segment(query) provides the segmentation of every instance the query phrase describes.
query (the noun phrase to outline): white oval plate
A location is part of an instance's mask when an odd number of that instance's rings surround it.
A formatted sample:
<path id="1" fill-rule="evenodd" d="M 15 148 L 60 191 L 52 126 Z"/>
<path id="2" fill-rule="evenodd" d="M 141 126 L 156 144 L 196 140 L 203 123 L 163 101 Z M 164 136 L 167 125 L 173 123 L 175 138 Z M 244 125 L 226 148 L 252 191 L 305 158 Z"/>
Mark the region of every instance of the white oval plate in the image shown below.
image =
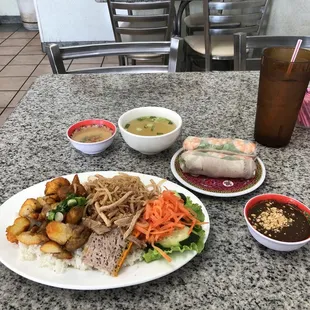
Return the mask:
<path id="1" fill-rule="evenodd" d="M 181 147 L 174 155 L 171 160 L 170 166 L 173 174 L 178 181 L 185 186 L 190 189 L 196 192 L 206 195 L 217 197 L 235 197 L 245 195 L 255 190 L 261 186 L 264 181 L 266 176 L 266 172 L 265 167 L 261 159 L 257 158 L 258 173 L 254 178 L 250 180 L 232 179 L 223 179 L 209 178 L 205 176 L 193 176 L 186 174 L 183 175 L 183 173 L 180 169 L 177 161 L 178 157 L 184 150 Z M 227 187 L 225 188 L 224 183 Z"/>
<path id="2" fill-rule="evenodd" d="M 47 181 L 43 181 L 20 192 L 9 199 L 0 207 L 0 261 L 8 268 L 20 275 L 30 280 L 43 284 L 56 287 L 68 289 L 87 290 L 109 289 L 130 286 L 148 282 L 167 275 L 180 268 L 191 260 L 197 253 L 193 251 L 187 251 L 183 253 L 176 253 L 171 255 L 173 260 L 170 264 L 163 259 L 149 263 L 141 262 L 131 266 L 123 267 L 118 277 L 113 277 L 95 270 L 91 270 L 83 271 L 71 268 L 61 274 L 56 273 L 47 268 L 40 268 L 37 261 L 21 261 L 18 257 L 18 245 L 7 242 L 5 230 L 7 226 L 12 225 L 23 202 L 28 198 L 36 198 L 44 195 L 45 185 Z M 209 223 L 209 217 L 207 211 L 201 201 L 189 191 L 178 185 L 167 180 L 163 185 L 170 190 L 174 190 L 182 193 L 190 197 L 193 202 L 201 205 L 205 217 L 205 221 Z M 103 172 L 97 172 L 78 173 L 81 183 L 86 182 L 88 177 L 97 174 L 101 174 L 106 177 L 113 177 L 120 172 L 109 171 Z M 149 184 L 152 178 L 157 184 L 162 178 L 143 174 L 128 172 L 124 172 L 139 177 L 144 184 Z M 207 240 L 210 228 L 210 224 L 206 224 L 202 226 L 205 231 L 205 241 Z M 74 174 L 65 176 L 70 181 L 72 181 Z"/>

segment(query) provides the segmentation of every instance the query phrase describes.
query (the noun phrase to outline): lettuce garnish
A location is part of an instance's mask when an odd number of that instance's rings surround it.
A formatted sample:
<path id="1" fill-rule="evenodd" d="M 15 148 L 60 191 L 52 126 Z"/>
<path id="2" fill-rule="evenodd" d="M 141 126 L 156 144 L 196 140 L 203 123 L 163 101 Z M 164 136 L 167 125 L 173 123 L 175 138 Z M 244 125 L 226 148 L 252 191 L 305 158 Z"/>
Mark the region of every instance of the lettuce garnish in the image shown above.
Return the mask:
<path id="1" fill-rule="evenodd" d="M 180 245 L 167 248 L 162 247 L 160 244 L 155 244 L 165 252 L 165 253 L 170 254 L 174 252 L 179 252 L 183 253 L 185 251 L 193 250 L 197 252 L 197 253 L 201 253 L 204 248 L 204 240 L 205 232 L 201 226 L 196 225 L 191 233 L 188 238 L 180 242 Z M 186 197 L 185 207 L 192 210 L 196 214 L 196 218 L 201 222 L 203 222 L 205 218 L 200 205 L 193 203 L 189 197 Z M 162 255 L 156 250 L 149 246 L 143 256 L 144 261 L 148 263 L 158 259 L 162 259 Z"/>

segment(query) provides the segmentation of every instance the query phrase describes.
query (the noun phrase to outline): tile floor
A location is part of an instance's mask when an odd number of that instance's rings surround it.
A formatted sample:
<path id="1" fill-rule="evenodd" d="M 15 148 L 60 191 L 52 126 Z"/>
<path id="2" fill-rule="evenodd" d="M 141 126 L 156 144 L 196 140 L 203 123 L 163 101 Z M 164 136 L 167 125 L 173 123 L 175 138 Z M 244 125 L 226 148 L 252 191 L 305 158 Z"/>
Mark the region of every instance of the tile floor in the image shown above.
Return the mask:
<path id="1" fill-rule="evenodd" d="M 2 125 L 35 80 L 40 75 L 52 73 L 47 56 L 42 52 L 40 38 L 38 32 L 28 31 L 23 28 L 21 24 L 4 24 L 0 26 L 0 126 Z M 115 57 L 98 58 L 84 59 L 66 61 L 65 63 L 68 69 L 76 69 L 88 67 L 93 67 L 117 65 L 119 60 Z"/>

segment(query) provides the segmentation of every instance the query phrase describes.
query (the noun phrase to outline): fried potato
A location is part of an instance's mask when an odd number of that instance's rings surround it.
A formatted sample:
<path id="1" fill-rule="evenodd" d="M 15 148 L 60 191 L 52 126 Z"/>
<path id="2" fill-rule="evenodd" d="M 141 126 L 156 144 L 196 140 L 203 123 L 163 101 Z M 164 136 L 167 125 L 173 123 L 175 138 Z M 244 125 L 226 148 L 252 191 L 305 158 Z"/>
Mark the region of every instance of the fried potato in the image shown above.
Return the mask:
<path id="1" fill-rule="evenodd" d="M 72 181 L 72 184 L 81 184 L 79 178 L 77 174 L 76 173 Z"/>
<path id="2" fill-rule="evenodd" d="M 21 217 L 25 217 L 29 216 L 29 217 L 33 218 L 33 216 L 37 216 L 32 214 L 37 213 L 38 215 L 42 208 L 41 204 L 35 199 L 31 198 L 28 198 L 23 204 L 19 212 L 19 214 Z"/>
<path id="3" fill-rule="evenodd" d="M 64 250 L 60 253 L 59 253 L 52 255 L 59 259 L 70 259 L 74 256 L 69 252 Z"/>
<path id="4" fill-rule="evenodd" d="M 74 193 L 79 196 L 85 197 L 87 196 L 87 192 L 83 185 L 79 184 L 75 184 L 73 185 L 74 189 Z"/>
<path id="5" fill-rule="evenodd" d="M 49 241 L 45 243 L 40 247 L 40 250 L 45 253 L 55 254 L 56 253 L 61 253 L 63 250 L 61 246 L 57 243 L 53 241 Z"/>
<path id="6" fill-rule="evenodd" d="M 51 205 L 57 202 L 50 196 L 45 196 L 43 197 L 38 197 L 37 200 L 41 205 L 43 207 L 47 205 Z"/>
<path id="7" fill-rule="evenodd" d="M 45 196 L 44 199 L 47 204 L 51 205 L 56 203 L 56 201 L 50 196 Z"/>
<path id="8" fill-rule="evenodd" d="M 64 245 L 69 239 L 72 235 L 72 230 L 70 226 L 70 225 L 60 222 L 52 221 L 47 225 L 46 230 L 47 235 L 51 240 L 56 242 L 61 245 Z"/>
<path id="9" fill-rule="evenodd" d="M 57 194 L 60 200 L 61 201 L 66 199 L 68 195 L 69 194 L 73 194 L 74 192 L 73 186 L 71 185 L 67 186 L 63 186 L 61 187 L 57 190 Z"/>
<path id="10" fill-rule="evenodd" d="M 86 197 L 87 195 L 86 189 L 84 187 L 80 182 L 78 175 L 76 174 L 73 179 L 72 183 L 74 190 L 74 192 L 76 195 Z"/>
<path id="11" fill-rule="evenodd" d="M 64 186 L 69 186 L 70 184 L 70 182 L 66 179 L 62 177 L 60 177 L 53 179 L 53 180 L 46 183 L 45 190 L 45 195 L 50 195 L 57 194 L 58 189 Z"/>
<path id="12" fill-rule="evenodd" d="M 40 213 L 35 213 L 37 212 L 33 213 L 31 213 L 26 217 L 36 220 L 39 218 Z"/>
<path id="13" fill-rule="evenodd" d="M 59 202 L 60 200 L 60 199 L 57 194 L 58 193 L 52 194 L 45 197 L 48 197 L 52 199 L 56 202 Z"/>
<path id="14" fill-rule="evenodd" d="M 22 243 L 28 245 L 35 245 L 40 244 L 44 242 L 48 241 L 48 240 L 47 236 L 41 233 L 33 233 L 29 231 L 25 231 L 27 232 L 23 232 L 17 236 L 17 240 Z"/>
<path id="15" fill-rule="evenodd" d="M 44 221 L 46 219 L 46 215 L 48 211 L 55 209 L 58 205 L 58 203 L 49 204 L 45 203 L 42 209 L 38 219 L 40 221 Z"/>
<path id="16" fill-rule="evenodd" d="M 72 207 L 66 215 L 65 222 L 71 224 L 78 224 L 81 220 L 83 216 L 84 209 L 83 207 L 75 206 L 77 207 Z"/>
<path id="17" fill-rule="evenodd" d="M 72 236 L 67 242 L 65 245 L 65 249 L 70 252 L 72 252 L 81 247 L 86 243 L 90 236 L 92 232 L 90 229 L 82 225 L 74 225 L 73 227 L 73 231 Z"/>
<path id="18" fill-rule="evenodd" d="M 13 225 L 7 227 L 6 232 L 7 240 L 13 243 L 17 243 L 18 241 L 17 236 L 21 233 L 27 231 L 30 226 L 30 222 L 27 218 L 21 217 L 17 218 L 16 218 Z"/>

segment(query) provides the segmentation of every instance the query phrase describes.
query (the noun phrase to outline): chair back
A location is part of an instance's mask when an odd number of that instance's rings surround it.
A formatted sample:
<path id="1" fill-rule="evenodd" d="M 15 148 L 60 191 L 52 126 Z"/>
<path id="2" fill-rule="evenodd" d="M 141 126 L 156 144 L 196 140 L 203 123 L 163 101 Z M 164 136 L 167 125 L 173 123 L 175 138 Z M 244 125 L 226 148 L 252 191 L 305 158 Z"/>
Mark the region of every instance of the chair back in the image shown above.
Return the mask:
<path id="1" fill-rule="evenodd" d="M 237 71 L 256 70 L 260 70 L 260 66 L 261 58 L 254 58 L 250 57 L 253 49 L 263 49 L 269 47 L 295 47 L 298 39 L 302 39 L 302 43 L 301 47 L 306 48 L 310 48 L 310 36 L 249 36 L 245 33 L 235 33 L 234 36 L 234 70 Z"/>
<path id="2" fill-rule="evenodd" d="M 211 36 L 226 35 L 232 35 L 237 32 L 242 32 L 253 35 L 259 34 L 269 1 L 270 0 L 237 0 L 233 2 L 215 2 L 211 0 L 203 0 L 203 7 L 205 23 L 205 39 L 206 71 L 210 71 L 211 65 Z"/>
<path id="3" fill-rule="evenodd" d="M 117 0 L 107 0 L 108 4 L 111 21 L 116 42 L 129 41 L 169 41 L 171 37 L 172 27 L 175 11 L 175 0 L 161 0 L 153 2 L 117 2 Z"/>
<path id="4" fill-rule="evenodd" d="M 182 49 L 182 38 L 172 38 L 171 41 L 157 42 L 138 42 L 97 44 L 80 46 L 60 47 L 56 44 L 49 45 L 47 52 L 52 69 L 54 74 L 87 73 L 144 73 L 167 72 L 174 72 L 178 71 L 178 64 L 179 54 Z M 64 65 L 64 60 L 104 56 L 114 56 L 131 55 L 133 54 L 137 55 L 142 54 L 156 54 L 169 55 L 168 65 L 145 65 L 123 66 L 89 68 L 67 71 Z"/>

